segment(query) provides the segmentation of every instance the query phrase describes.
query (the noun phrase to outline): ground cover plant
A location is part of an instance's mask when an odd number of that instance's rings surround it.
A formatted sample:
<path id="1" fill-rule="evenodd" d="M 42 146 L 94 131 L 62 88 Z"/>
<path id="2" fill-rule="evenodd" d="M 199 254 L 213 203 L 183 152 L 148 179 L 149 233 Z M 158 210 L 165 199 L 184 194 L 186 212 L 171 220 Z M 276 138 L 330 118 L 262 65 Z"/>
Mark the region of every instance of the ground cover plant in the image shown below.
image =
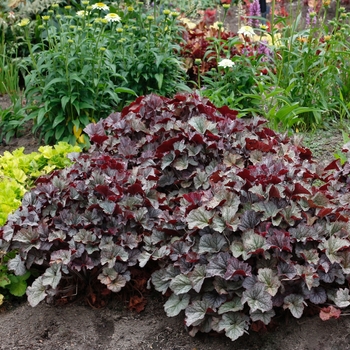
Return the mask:
<path id="1" fill-rule="evenodd" d="M 64 168 L 71 165 L 71 161 L 67 158 L 68 153 L 79 152 L 82 150 L 77 146 L 72 146 L 63 142 L 53 146 L 41 146 L 37 152 L 33 152 L 29 154 L 24 153 L 24 148 L 22 147 L 11 153 L 7 151 L 0 157 L 0 225 L 4 224 L 7 218 L 8 214 L 17 209 L 26 191 L 33 187 L 36 178 L 43 174 L 47 174 L 56 169 Z"/>
<path id="2" fill-rule="evenodd" d="M 348 232 L 349 207 L 347 197 L 348 162 L 342 167 L 337 160 L 326 166 L 319 165 L 313 160 L 311 152 L 288 138 L 267 128 L 259 117 L 247 122 L 236 118 L 237 112 L 226 107 L 216 109 L 209 101 L 194 94 L 177 94 L 173 99 L 152 95 L 139 98 L 120 113 L 115 113 L 85 129 L 93 145 L 89 152 L 78 157 L 73 166 L 38 179 L 36 187 L 25 195 L 22 205 L 0 230 L 2 249 L 17 250 L 18 254 L 8 261 L 8 268 L 16 274 L 21 275 L 35 268 L 40 275 L 27 290 L 28 300 L 34 306 L 44 299 L 51 300 L 78 292 L 99 280 L 105 290 L 117 292 L 132 280 L 135 269 L 153 268 L 151 282 L 155 289 L 169 296 L 164 308 L 169 317 L 184 311 L 186 324 L 192 336 L 198 332 L 222 331 L 234 341 L 252 327 L 268 325 L 276 314 L 286 310 L 299 319 L 305 308 L 317 307 L 323 318 L 339 317 L 341 309 L 350 305 L 348 283 L 350 244 Z"/>

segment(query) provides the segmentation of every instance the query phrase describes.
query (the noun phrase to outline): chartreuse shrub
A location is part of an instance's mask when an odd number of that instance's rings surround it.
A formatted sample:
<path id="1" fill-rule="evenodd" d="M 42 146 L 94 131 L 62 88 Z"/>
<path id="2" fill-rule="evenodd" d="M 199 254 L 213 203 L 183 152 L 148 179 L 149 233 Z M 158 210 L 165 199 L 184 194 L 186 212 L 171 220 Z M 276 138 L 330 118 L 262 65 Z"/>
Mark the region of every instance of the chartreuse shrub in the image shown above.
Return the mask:
<path id="1" fill-rule="evenodd" d="M 341 309 L 350 305 L 348 278 L 350 271 L 349 209 L 348 188 L 349 164 L 345 163 L 343 169 L 336 160 L 326 167 L 316 164 L 309 150 L 264 126 L 264 120 L 257 118 L 247 121 L 236 119 L 236 112 L 225 107 L 219 108 L 193 94 L 178 94 L 172 99 L 150 95 L 138 99 L 119 113 L 115 113 L 95 124 L 91 124 L 85 129 L 93 145 L 88 154 L 82 154 L 71 167 L 54 172 L 37 180 L 36 187 L 26 194 L 19 209 L 11 215 L 0 233 L 3 249 L 18 249 L 18 254 L 8 262 L 9 269 L 19 276 L 35 267 L 41 273 L 27 290 L 28 300 L 33 307 L 44 299 L 51 300 L 68 294 L 69 290 L 83 292 L 85 287 L 98 280 L 107 289 L 118 292 L 132 279 L 131 268 L 160 265 L 152 274 L 151 281 L 155 289 L 170 297 L 164 306 L 168 317 L 183 313 L 191 334 L 212 331 L 223 332 L 234 341 L 257 323 L 269 324 L 272 318 L 284 310 L 299 318 L 307 307 L 317 305 L 323 313 L 323 318 L 338 317 Z"/>
<path id="2" fill-rule="evenodd" d="M 37 152 L 33 152 L 25 155 L 23 146 L 11 153 L 6 150 L 0 158 L 0 227 L 6 222 L 8 214 L 19 207 L 24 193 L 33 186 L 35 179 L 41 175 L 49 173 L 55 169 L 67 167 L 71 164 L 71 160 L 67 158 L 67 154 L 73 152 L 79 152 L 82 150 L 77 146 L 72 146 L 63 142 L 61 142 L 54 146 L 41 146 Z"/>

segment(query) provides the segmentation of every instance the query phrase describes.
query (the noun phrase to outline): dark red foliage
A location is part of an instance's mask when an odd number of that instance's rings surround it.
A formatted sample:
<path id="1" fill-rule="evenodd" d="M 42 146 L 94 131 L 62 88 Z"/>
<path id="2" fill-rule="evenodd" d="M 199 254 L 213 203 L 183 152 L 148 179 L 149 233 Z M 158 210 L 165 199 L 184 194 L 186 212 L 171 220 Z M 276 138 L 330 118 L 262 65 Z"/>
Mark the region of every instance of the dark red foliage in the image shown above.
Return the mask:
<path id="1" fill-rule="evenodd" d="M 148 266 L 153 272 L 151 280 L 157 290 L 170 296 L 165 308 L 168 315 L 173 316 L 185 309 L 186 322 L 193 335 L 197 332 L 224 331 L 233 341 L 252 325 L 255 330 L 263 329 L 261 322 L 268 326 L 276 310 L 288 309 L 295 317 L 300 317 L 306 305 L 321 305 L 334 302 L 340 308 L 350 304 L 347 276 L 350 272 L 349 207 L 349 163 L 341 167 L 337 161 L 324 168 L 315 162 L 310 151 L 265 127 L 263 118 L 254 118 L 248 121 L 236 118 L 237 113 L 226 107 L 218 109 L 208 101 L 195 94 L 179 94 L 170 99 L 153 95 L 140 97 L 123 110 L 84 129 L 93 143 L 89 153 L 81 155 L 71 167 L 38 179 L 36 188 L 25 195 L 22 205 L 0 230 L 3 249 L 18 250 L 18 255 L 9 265 L 28 268 L 41 267 L 45 271 L 28 289 L 29 300 L 33 306 L 45 298 L 50 300 L 62 294 L 71 276 L 94 283 L 101 282 L 103 289 L 117 292 L 128 283 L 140 291 L 145 281 L 137 285 L 135 268 Z M 144 306 L 144 298 L 135 296 L 129 300 L 131 308 L 141 310 Z"/>

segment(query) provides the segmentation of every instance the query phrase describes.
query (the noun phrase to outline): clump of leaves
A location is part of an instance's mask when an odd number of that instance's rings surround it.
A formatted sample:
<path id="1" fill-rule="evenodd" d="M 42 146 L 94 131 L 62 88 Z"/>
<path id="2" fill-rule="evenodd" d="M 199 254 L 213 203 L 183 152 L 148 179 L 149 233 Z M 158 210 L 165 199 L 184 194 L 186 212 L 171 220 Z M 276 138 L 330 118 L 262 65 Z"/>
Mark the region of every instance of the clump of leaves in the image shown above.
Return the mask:
<path id="1" fill-rule="evenodd" d="M 9 260 L 14 258 L 16 252 L 11 252 L 2 257 L 1 256 L 0 273 L 0 289 L 1 293 L 8 299 L 11 295 L 17 297 L 21 297 L 26 294 L 27 285 L 27 281 L 31 274 L 28 270 L 23 275 L 15 275 L 14 273 L 10 272 L 7 263 Z M 2 300 L 0 297 L 0 305 L 2 304 Z"/>
<path id="2" fill-rule="evenodd" d="M 20 206 L 22 198 L 26 191 L 32 187 L 36 178 L 43 174 L 47 174 L 55 169 L 67 167 L 71 164 L 71 160 L 67 158 L 67 154 L 73 152 L 81 152 L 80 146 L 73 146 L 64 142 L 60 142 L 54 146 L 41 146 L 37 152 L 33 152 L 29 154 L 24 153 L 24 147 L 19 148 L 11 153 L 6 150 L 0 158 L 0 226 L 6 222 L 8 214 Z"/>
<path id="3" fill-rule="evenodd" d="M 152 275 L 151 282 L 157 290 L 170 296 L 164 307 L 168 316 L 174 316 L 183 311 L 191 335 L 212 330 L 225 333 L 233 341 L 259 323 L 269 324 L 276 313 L 287 309 L 295 317 L 301 317 L 306 306 L 319 305 L 322 318 L 339 317 L 340 309 L 350 305 L 347 276 L 350 272 L 350 246 L 348 222 L 349 205 L 346 196 L 349 167 L 341 168 L 336 160 L 325 168 L 315 163 L 309 150 L 264 126 L 264 120 L 257 118 L 247 121 L 236 119 L 237 113 L 225 107 L 217 108 L 195 94 L 180 94 L 171 99 L 151 95 L 141 97 L 118 113 L 85 128 L 93 145 L 89 154 L 81 155 L 72 167 L 38 180 L 36 188 L 26 195 L 21 208 L 11 216 L 0 232 L 2 244 L 18 250 L 18 255 L 10 262 L 16 273 L 37 266 L 44 268 L 42 273 L 27 290 L 29 302 L 34 305 L 46 298 L 59 297 L 74 279 L 78 290 L 86 279 L 97 279 L 110 290 L 117 292 L 130 280 L 130 267 L 138 264 L 141 268 L 159 262 L 159 268 Z"/>

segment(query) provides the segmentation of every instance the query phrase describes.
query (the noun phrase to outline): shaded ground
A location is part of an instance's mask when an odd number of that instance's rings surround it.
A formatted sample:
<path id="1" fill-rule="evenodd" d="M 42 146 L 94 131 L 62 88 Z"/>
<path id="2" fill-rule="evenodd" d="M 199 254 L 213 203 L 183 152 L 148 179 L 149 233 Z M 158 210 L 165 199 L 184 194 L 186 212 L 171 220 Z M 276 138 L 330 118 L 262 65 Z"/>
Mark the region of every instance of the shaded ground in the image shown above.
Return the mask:
<path id="1" fill-rule="evenodd" d="M 142 314 L 135 314 L 124 309 L 121 304 L 109 305 L 106 309 L 97 310 L 78 304 L 72 304 L 62 307 L 54 307 L 43 304 L 35 308 L 23 304 L 13 310 L 0 314 L 0 332 L 1 342 L 0 349 L 8 350 L 17 349 L 40 349 L 95 350 L 99 349 L 110 350 L 154 349 L 159 350 L 233 350 L 304 350 L 345 350 L 350 348 L 350 317 L 345 317 L 325 323 L 316 316 L 302 318 L 298 320 L 291 318 L 287 320 L 280 320 L 275 329 L 269 333 L 263 334 L 252 333 L 241 338 L 234 343 L 224 336 L 199 335 L 193 338 L 188 335 L 183 325 L 182 316 L 171 319 L 165 316 L 159 300 L 152 299 Z"/>

